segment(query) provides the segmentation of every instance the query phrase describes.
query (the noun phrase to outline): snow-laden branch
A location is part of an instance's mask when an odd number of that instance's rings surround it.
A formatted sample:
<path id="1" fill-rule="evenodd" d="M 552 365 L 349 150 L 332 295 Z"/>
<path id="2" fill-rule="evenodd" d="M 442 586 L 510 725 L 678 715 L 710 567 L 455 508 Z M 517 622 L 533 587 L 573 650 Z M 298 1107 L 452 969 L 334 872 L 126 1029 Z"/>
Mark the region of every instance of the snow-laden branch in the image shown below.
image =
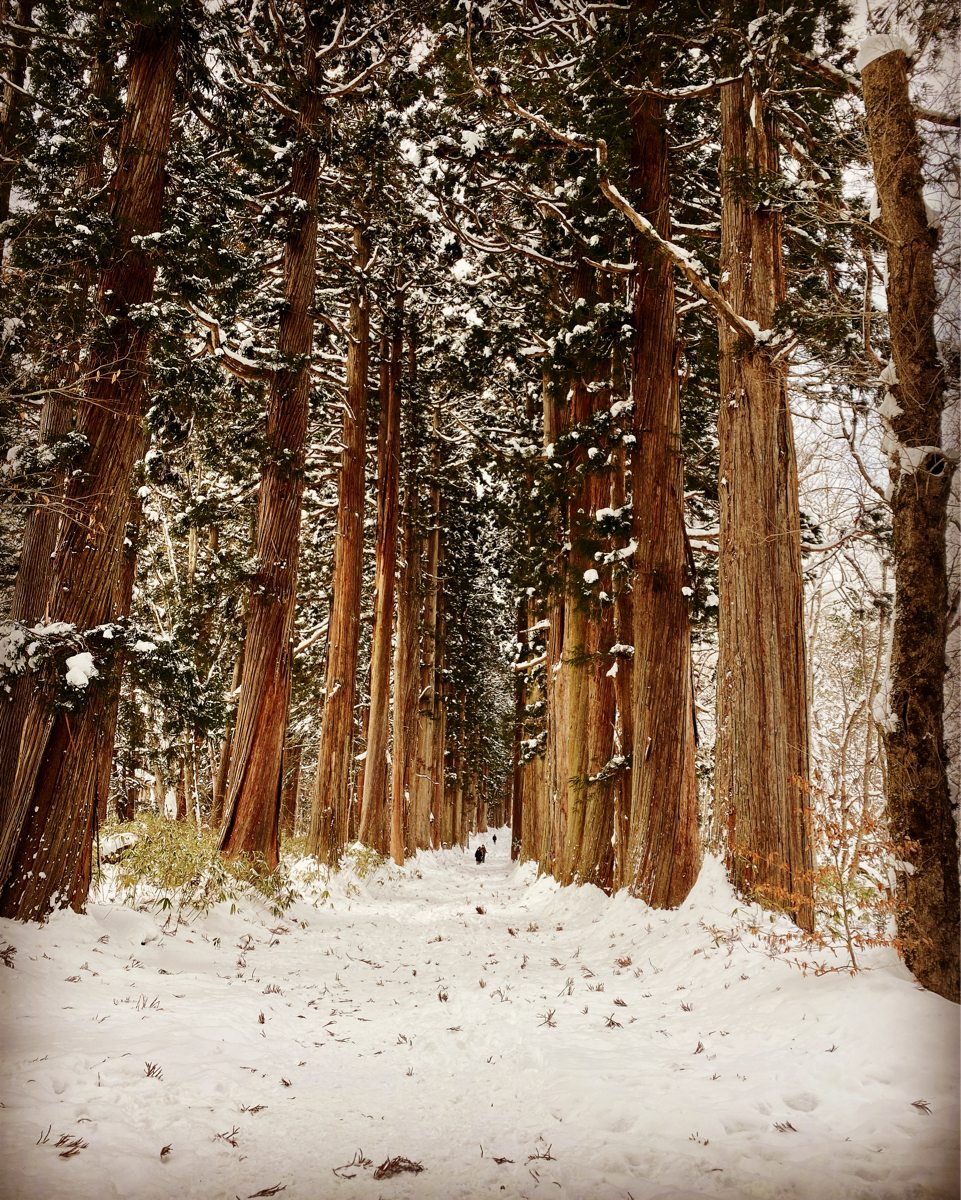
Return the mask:
<path id="1" fill-rule="evenodd" d="M 322 638 L 326 635 L 329 627 L 329 621 L 326 620 L 309 632 L 305 639 L 293 650 L 293 657 L 297 658 L 301 656 Z"/>
<path id="2" fill-rule="evenodd" d="M 568 131 L 562 131 L 541 115 L 525 109 L 515 101 L 506 87 L 494 88 L 482 83 L 475 71 L 468 41 L 468 65 L 475 84 L 487 95 L 498 100 L 517 115 L 534 123 L 555 139 L 575 149 L 596 151 L 599 167 L 599 185 L 607 200 L 628 218 L 658 257 L 669 262 L 684 275 L 695 289 L 731 327 L 738 335 L 756 346 L 773 340 L 773 331 L 760 329 L 757 323 L 741 316 L 711 284 L 705 267 L 694 255 L 661 236 L 650 222 L 638 212 L 610 181 L 606 172 L 607 146 L 605 139 L 598 139 L 596 145 Z"/>
<path id="3" fill-rule="evenodd" d="M 613 263 L 607 259 L 600 262 L 591 259 L 585 256 L 583 260 L 586 264 L 600 271 L 613 274 L 620 274 L 631 275 L 636 269 L 636 263 L 632 262 L 624 263 Z"/>
<path id="4" fill-rule="evenodd" d="M 22 95 L 33 103 L 39 104 L 49 109 L 53 107 L 51 104 L 15 83 L 9 78 L 5 72 L 0 72 L 0 83 L 12 89 Z"/>
<path id="5" fill-rule="evenodd" d="M 512 664 L 514 672 L 525 672 L 545 663 L 547 659 L 546 653 L 538 657 L 524 662 Z"/>
<path id="6" fill-rule="evenodd" d="M 599 139 L 597 147 L 598 162 L 600 167 L 599 182 L 602 191 L 612 205 L 628 218 L 659 258 L 666 260 L 682 273 L 692 286 L 739 335 L 754 344 L 770 339 L 770 333 L 766 339 L 756 323 L 741 316 L 719 292 L 710 284 L 706 268 L 694 255 L 661 236 L 650 222 L 630 204 L 617 188 L 610 183 L 606 170 L 607 147 L 604 139 Z"/>
<path id="7" fill-rule="evenodd" d="M 721 87 L 740 81 L 740 75 L 713 80 L 705 84 L 693 85 L 684 88 L 670 89 L 663 90 L 649 87 L 638 89 L 646 95 L 672 101 L 706 96 L 711 94 Z"/>
<path id="8" fill-rule="evenodd" d="M 188 301 L 183 301 L 185 307 L 197 323 L 208 331 L 205 352 L 210 354 L 235 376 L 247 382 L 269 381 L 273 374 L 273 369 L 257 360 L 249 359 L 226 346 L 223 342 L 220 321 Z"/>
<path id="9" fill-rule="evenodd" d="M 692 528 L 685 529 L 686 539 L 692 550 L 714 556 L 719 556 L 718 538 L 720 530 L 716 528 L 708 530 Z"/>
<path id="10" fill-rule="evenodd" d="M 235 69 L 233 65 L 228 61 L 226 65 L 229 72 L 240 85 L 252 88 L 265 100 L 270 107 L 280 115 L 292 120 L 296 120 L 298 114 L 283 102 L 268 85 L 243 75 Z"/>
<path id="11" fill-rule="evenodd" d="M 961 128 L 961 115 L 931 110 L 912 104 L 915 117 L 927 122 L 954 128 Z"/>
<path id="12" fill-rule="evenodd" d="M 351 80 L 346 83 L 339 88 L 324 92 L 325 99 L 336 98 L 352 93 L 359 94 L 367 90 L 364 85 L 379 69 L 393 57 L 393 49 L 363 70 Z"/>
<path id="13" fill-rule="evenodd" d="M 315 60 L 319 61 L 327 57 L 337 49 L 342 39 L 348 16 L 348 7 L 345 5 L 331 40 L 326 46 L 322 47 L 315 52 Z"/>

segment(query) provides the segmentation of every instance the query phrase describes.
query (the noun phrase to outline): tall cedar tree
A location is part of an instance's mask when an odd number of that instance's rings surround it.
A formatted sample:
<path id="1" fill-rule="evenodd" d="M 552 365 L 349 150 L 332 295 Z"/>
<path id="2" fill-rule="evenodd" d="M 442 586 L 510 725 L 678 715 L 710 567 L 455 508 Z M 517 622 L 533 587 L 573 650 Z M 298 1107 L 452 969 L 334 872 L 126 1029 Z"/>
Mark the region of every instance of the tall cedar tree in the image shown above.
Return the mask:
<path id="1" fill-rule="evenodd" d="M 415 851 L 410 807 L 414 786 L 414 773 L 416 754 L 419 665 L 417 609 L 421 578 L 418 525 L 419 521 L 419 490 L 416 441 L 409 423 L 405 423 L 402 452 L 404 456 L 404 480 L 401 522 L 400 566 L 397 583 L 396 628 L 393 668 L 393 737 L 391 787 L 391 855 L 398 866 L 403 863 L 406 851 Z M 412 339 L 408 336 L 408 380 L 413 382 L 416 350 Z"/>
<path id="2" fill-rule="evenodd" d="M 887 759 L 886 796 L 892 839 L 898 848 L 899 932 L 906 961 L 923 985 L 954 1001 L 959 1001 L 959 885 L 956 830 L 949 789 L 943 723 L 948 582 L 946 566 L 945 529 L 954 463 L 940 449 L 945 369 L 933 331 L 937 292 L 932 256 L 938 233 L 930 227 L 922 192 L 922 149 L 908 90 L 906 55 L 896 48 L 863 66 L 862 79 L 868 131 L 888 266 L 886 290 L 895 381 L 889 383 L 889 427 L 895 441 L 891 467 L 896 583 L 886 721 L 883 735 Z"/>
<path id="3" fill-rule="evenodd" d="M 632 385 L 636 446 L 632 459 L 634 536 L 637 542 L 632 578 L 635 752 L 633 762 L 629 839 L 622 883 L 655 907 L 677 907 L 693 886 L 700 864 L 696 779 L 694 774 L 689 615 L 685 588 L 690 582 L 685 554 L 683 461 L 680 450 L 679 351 L 671 266 L 650 254 L 640 237 L 635 237 L 634 256 L 639 265 L 633 282 L 635 322 Z M 663 101 L 651 95 L 632 105 L 631 186 L 660 235 L 670 236 L 670 204 L 667 133 L 663 118 Z"/>
<path id="4" fill-rule="evenodd" d="M 313 307 L 316 276 L 317 202 L 320 157 L 316 134 L 323 107 L 318 87 L 327 30 L 319 12 L 305 3 L 300 92 L 295 129 L 297 144 L 291 168 L 290 190 L 297 203 L 291 206 L 283 266 L 284 303 L 279 321 L 278 352 L 285 362 L 272 374 L 267 401 L 266 456 L 262 467 L 257 526 L 257 572 L 252 582 L 248 608 L 243 675 L 231 756 L 220 847 L 229 856 L 246 853 L 262 860 L 270 871 L 277 866 L 284 741 L 291 682 L 291 645 L 297 589 L 297 576 L 314 322 Z"/>
<path id="5" fill-rule="evenodd" d="M 367 229 L 359 223 L 354 229 L 354 265 L 359 278 L 350 305 L 346 403 L 344 409 L 341 469 L 339 478 L 337 531 L 332 588 L 333 598 L 329 621 L 324 709 L 306 851 L 332 867 L 336 866 L 347 842 L 350 777 L 359 641 L 363 562 L 368 370 L 370 343 L 370 304 L 363 278 L 371 250 Z"/>
<path id="6" fill-rule="evenodd" d="M 372 636 L 370 704 L 359 839 L 384 854 L 391 848 L 390 823 L 394 817 L 388 815 L 389 783 L 388 745 L 394 592 L 398 526 L 398 493 L 401 413 L 400 379 L 403 345 L 401 294 L 395 293 L 389 341 L 385 333 L 382 372 L 380 425 L 378 435 L 378 501 L 375 558 L 374 622 Z"/>
<path id="7" fill-rule="evenodd" d="M 587 448 L 583 445 L 579 432 L 588 426 L 592 413 L 593 395 L 589 388 L 592 363 L 569 379 L 556 382 L 555 408 L 558 434 L 577 433 L 566 467 L 569 487 L 562 504 L 562 534 L 567 533 L 561 554 L 564 560 L 563 591 L 557 598 L 551 633 L 556 650 L 548 695 L 549 713 L 554 735 L 553 740 L 554 874 L 564 885 L 576 881 L 589 795 L 589 713 L 591 669 L 590 640 L 596 616 L 584 594 L 585 571 L 593 569 L 587 526 L 594 516 L 590 506 Z M 576 268 L 572 287 L 575 312 L 592 301 L 596 272 L 582 261 Z"/>
<path id="8" fill-rule="evenodd" d="M 65 477 L 62 469 L 53 473 L 44 503 L 34 504 L 25 522 L 21 555 L 9 617 L 28 625 L 44 622 L 54 566 L 54 553 L 62 509 L 61 496 Z M 71 429 L 78 401 L 76 391 L 80 376 L 89 289 L 93 281 L 90 261 L 82 257 L 74 268 L 71 290 L 76 299 L 60 317 L 64 329 L 69 330 L 65 358 L 55 373 L 56 385 L 49 390 L 43 405 L 38 436 L 41 446 L 52 447 Z M 27 673 L 14 680 L 7 701 L 0 708 L 0 828 L 5 825 L 11 810 L 19 751 L 30 702 L 31 680 Z M 98 195 L 104 183 L 104 132 L 93 119 L 89 122 L 87 156 L 78 172 L 76 192 L 83 199 Z M 113 86 L 113 63 L 96 53 L 91 64 L 88 111 L 102 103 Z M 129 598 L 116 610 L 124 614 L 129 607 Z M 106 792 L 101 791 L 101 801 L 106 802 Z"/>
<path id="9" fill-rule="evenodd" d="M 131 312 L 151 299 L 155 268 L 134 240 L 157 230 L 164 198 L 165 169 L 181 38 L 181 16 L 167 12 L 155 23 L 137 22 L 129 47 L 126 109 L 117 150 L 117 169 L 110 185 L 109 211 L 116 228 L 116 242 L 101 269 L 95 299 L 99 321 L 90 349 L 76 426 L 87 446 L 68 482 L 64 502 L 67 515 L 57 544 L 48 608 L 50 618 L 87 630 L 115 618 L 124 558 L 123 544 L 128 516 L 131 472 L 141 446 L 143 380 L 150 333 L 131 318 Z M 94 816 L 95 763 L 116 698 L 111 678 L 87 685 L 90 693 L 84 708 L 70 713 L 39 691 L 33 698 L 24 731 L 11 815 L 0 849 L 0 915 L 41 920 L 55 903 L 82 906 L 89 887 Z"/>
<path id="10" fill-rule="evenodd" d="M 798 478 L 787 389 L 787 364 L 769 344 L 739 338 L 726 320 L 720 320 L 721 400 L 718 427 L 720 450 L 720 581 L 716 775 L 716 797 L 727 825 L 727 853 L 735 887 L 792 912 L 801 928 L 812 929 L 813 862 L 809 802 L 809 744 Z M 763 331 L 773 330 L 778 307 L 785 298 L 780 212 L 757 189 L 779 175 L 777 120 L 764 101 L 760 56 L 736 80 L 721 87 L 721 295 L 739 315 Z"/>
<path id="11" fill-rule="evenodd" d="M 440 717 L 440 702 L 437 688 L 438 638 L 438 618 L 441 599 L 439 573 L 441 545 L 440 445 L 437 435 L 439 419 L 436 409 L 433 416 L 433 439 L 429 509 L 425 515 L 428 523 L 422 538 L 420 577 L 423 592 L 421 620 L 419 624 L 421 639 L 419 679 L 419 702 L 409 750 L 413 763 L 409 817 L 409 845 L 411 850 L 431 848 L 433 836 L 439 836 L 439 826 L 434 830 L 431 820 L 434 796 L 438 781 L 435 772 L 435 745 L 439 731 L 436 727 Z"/>
<path id="12" fill-rule="evenodd" d="M 568 403 L 545 403 L 545 442 L 569 435 L 574 443 L 568 473 L 572 490 L 559 501 L 560 534 L 567 543 L 566 590 L 551 597 L 547 682 L 547 737 L 548 797 L 552 806 L 551 829 L 544 865 L 563 881 L 590 880 L 610 886 L 628 885 L 657 904 L 677 904 L 693 883 L 699 860 L 687 601 L 683 487 L 677 371 L 678 350 L 671 267 L 664 262 L 662 238 L 670 235 L 666 138 L 654 98 L 647 95 L 650 66 L 651 5 L 632 5 L 629 12 L 606 20 L 603 47 L 585 51 L 603 57 L 608 72 L 619 57 L 626 59 L 631 82 L 622 92 L 636 99 L 623 107 L 623 127 L 610 135 L 630 147 L 631 182 L 648 217 L 644 226 L 656 239 L 635 235 L 633 394 L 635 406 L 632 533 L 635 543 L 631 597 L 585 608 L 582 580 L 599 582 L 593 555 L 583 558 L 599 510 L 612 500 L 609 482 L 586 489 L 580 476 L 585 468 L 579 439 L 599 416 L 605 387 L 574 377 Z M 599 666 L 610 655 L 615 623 L 635 649 L 634 666 L 618 662 L 623 678 L 615 685 Z M 612 767 L 614 706 L 619 698 L 621 750 L 632 754 L 635 729 L 643 728 L 643 754 L 634 753 L 633 771 Z M 538 118 L 537 123 L 560 142 L 585 152 L 594 147 Z M 590 47 L 599 34 L 572 6 L 569 16 Z M 551 102 L 540 93 L 531 105 L 540 112 Z M 575 310 L 588 300 L 575 283 Z M 518 116 L 529 115 L 510 99 L 504 102 Z M 612 371 L 613 363 L 597 363 L 603 373 Z M 634 785 L 630 807 L 625 789 Z M 535 54 L 536 72 L 545 69 Z M 536 768 L 529 782 L 537 787 Z"/>

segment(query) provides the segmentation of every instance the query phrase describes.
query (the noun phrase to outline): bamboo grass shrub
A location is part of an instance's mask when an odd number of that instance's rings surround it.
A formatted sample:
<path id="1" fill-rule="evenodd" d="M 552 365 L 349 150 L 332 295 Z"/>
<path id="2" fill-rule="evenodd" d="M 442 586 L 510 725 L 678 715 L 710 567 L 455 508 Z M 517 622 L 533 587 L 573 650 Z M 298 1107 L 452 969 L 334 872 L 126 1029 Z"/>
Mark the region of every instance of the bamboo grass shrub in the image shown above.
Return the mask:
<path id="1" fill-rule="evenodd" d="M 265 863 L 245 855 L 226 860 L 218 850 L 216 833 L 198 829 L 188 821 L 173 821 L 162 815 L 147 813 L 128 823 L 105 827 L 101 841 L 116 836 L 129 843 L 114 855 L 104 855 L 99 865 L 104 886 L 121 902 L 140 909 L 157 906 L 179 922 L 183 913 L 207 914 L 216 904 L 230 902 L 232 912 L 242 903 L 260 903 L 279 919 L 300 895 L 293 886 L 287 866 L 282 862 L 273 870 L 268 870 Z"/>

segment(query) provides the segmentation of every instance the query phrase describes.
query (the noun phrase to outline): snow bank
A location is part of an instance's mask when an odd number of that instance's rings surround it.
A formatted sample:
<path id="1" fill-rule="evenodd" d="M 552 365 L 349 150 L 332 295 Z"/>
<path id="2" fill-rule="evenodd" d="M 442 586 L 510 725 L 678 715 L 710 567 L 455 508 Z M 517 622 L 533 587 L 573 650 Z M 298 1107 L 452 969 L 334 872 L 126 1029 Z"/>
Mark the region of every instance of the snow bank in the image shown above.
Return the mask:
<path id="1" fill-rule="evenodd" d="M 769 920 L 737 900 L 718 861 L 709 857 L 688 900 L 675 912 L 654 911 L 623 893 L 611 899 L 596 887 L 566 888 L 510 861 L 510 830 L 476 836 L 468 852 L 421 853 L 402 868 L 351 858 L 351 868 L 330 877 L 307 859 L 294 867 L 306 895 L 281 920 L 224 905 L 184 926 L 113 904 L 92 903 L 86 915 L 59 912 L 43 927 L 0 920 L 0 947 L 14 945 L 13 970 L 1 969 L 3 1058 L 0 1087 L 5 1200 L 234 1199 L 282 1187 L 284 1200 L 471 1200 L 481 1197 L 617 1200 L 772 1197 L 784 1200 L 946 1200 L 957 1195 L 957 1006 L 919 989 L 891 952 L 874 952 L 869 973 L 810 976 L 770 958 L 740 918 Z M 419 1162 L 425 1170 L 376 1183 L 373 1169 L 390 1156 Z M 483 841 L 488 860 L 475 864 L 472 850 Z"/>

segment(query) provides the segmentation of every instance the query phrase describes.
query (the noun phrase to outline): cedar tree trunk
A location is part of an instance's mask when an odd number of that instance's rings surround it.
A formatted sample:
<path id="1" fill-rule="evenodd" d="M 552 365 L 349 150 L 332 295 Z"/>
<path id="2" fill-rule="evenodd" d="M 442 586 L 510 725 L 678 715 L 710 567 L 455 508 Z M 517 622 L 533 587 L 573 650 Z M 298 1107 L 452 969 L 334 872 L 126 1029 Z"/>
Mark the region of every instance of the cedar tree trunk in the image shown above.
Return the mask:
<path id="1" fill-rule="evenodd" d="M 581 846 L 587 802 L 589 763 L 590 636 L 591 618 L 583 573 L 594 564 L 585 550 L 590 520 L 590 485 L 584 471 L 587 461 L 586 449 L 577 441 L 565 466 L 568 492 L 561 510 L 561 522 L 566 550 L 562 550 L 563 572 L 563 595 L 557 599 L 564 615 L 558 623 L 555 655 L 548 661 L 561 663 L 549 685 L 549 698 L 553 698 L 555 744 L 553 758 L 554 823 L 553 874 L 562 884 L 574 883 Z M 572 380 L 566 402 L 557 409 L 557 433 L 565 432 L 585 426 L 591 415 L 591 397 L 584 374 L 578 374 Z M 574 274 L 573 301 L 590 299 L 593 281 L 593 269 L 582 261 Z M 552 622 L 552 640 L 556 633 Z"/>
<path id="2" fill-rule="evenodd" d="M 267 405 L 266 458 L 261 471 L 257 531 L 257 572 L 252 581 L 247 614 L 243 678 L 233 737 L 220 847 L 225 856 L 251 855 L 272 871 L 279 862 L 279 823 L 284 745 L 291 680 L 291 644 L 295 609 L 314 320 L 312 311 L 316 277 L 316 211 L 320 157 L 314 136 L 323 105 L 315 86 L 319 75 L 316 53 L 323 43 L 321 32 L 308 14 L 305 31 L 303 86 L 296 121 L 299 149 L 292 164 L 290 191 L 298 203 L 290 212 L 283 264 L 284 305 L 280 315 L 277 350 L 283 362 L 271 377 Z"/>
<path id="3" fill-rule="evenodd" d="M 382 404 L 378 450 L 378 502 L 375 571 L 374 619 L 372 636 L 370 702 L 360 834 L 360 840 L 384 853 L 388 850 L 389 837 L 387 808 L 389 795 L 388 744 L 390 703 L 390 680 L 396 553 L 397 548 L 400 422 L 400 371 L 402 348 L 402 327 L 398 293 Z"/>
<path id="4" fill-rule="evenodd" d="M 392 798 L 391 821 L 391 855 L 398 865 L 403 865 L 406 848 L 416 849 L 413 830 L 406 828 L 414 786 L 413 774 L 416 760 L 419 659 L 417 620 L 420 573 L 420 540 L 417 529 L 418 491 L 412 455 L 408 464 L 403 509 L 402 559 L 399 570 L 394 663 Z"/>
<path id="5" fill-rule="evenodd" d="M 450 816 L 446 802 L 445 777 L 447 710 L 447 685 L 443 676 L 444 654 L 445 600 L 443 591 L 444 553 L 441 525 L 443 498 L 438 487 L 435 523 L 437 540 L 437 569 L 433 597 L 434 619 L 432 684 L 432 710 L 430 718 L 424 723 L 423 729 L 428 739 L 426 751 L 427 777 L 429 781 L 431 822 L 431 843 L 434 850 L 450 845 Z"/>
<path id="6" fill-rule="evenodd" d="M 801 928 L 812 929 L 812 849 L 806 791 L 808 784 L 808 727 L 797 470 L 785 369 L 763 342 L 745 347 L 722 318 L 719 324 L 721 359 L 721 401 L 718 428 L 720 463 L 720 585 L 716 776 L 717 803 L 726 826 L 729 867 L 737 890 L 791 913 Z M 750 194 L 751 182 L 779 174 L 775 121 L 747 75 L 721 88 L 722 171 L 721 294 L 740 315 L 769 331 L 784 292 L 779 213 Z M 640 729 L 634 764 L 645 751 Z"/>
<path id="7" fill-rule="evenodd" d="M 937 235 L 929 226 L 922 195 L 921 146 L 909 97 L 905 53 L 896 49 L 866 65 L 861 76 L 888 269 L 886 288 L 893 359 L 897 382 L 889 385 L 888 445 L 891 467 L 896 586 L 886 718 L 882 728 L 887 760 L 886 795 L 891 832 L 900 864 L 911 864 L 898 872 L 898 932 L 907 964 L 924 986 L 952 1000 L 959 1001 L 959 890 L 957 833 L 949 790 L 943 721 L 948 595 L 945 540 L 946 517 L 954 465 L 941 449 L 944 374 L 933 327 L 938 298 L 932 258 Z"/>
<path id="8" fill-rule="evenodd" d="M 641 238 L 635 236 L 634 255 L 638 267 L 634 280 L 635 337 L 632 376 L 636 446 L 632 456 L 634 553 L 632 584 L 635 706 L 630 829 L 623 884 L 654 907 L 675 907 L 684 900 L 696 878 L 700 860 L 696 786 L 688 769 L 687 746 L 691 728 L 689 604 L 681 589 L 688 583 L 684 542 L 683 463 L 680 452 L 680 413 L 677 376 L 678 352 L 672 269 L 663 259 L 652 257 Z M 636 104 L 632 116 L 632 184 L 657 231 L 666 238 L 671 230 L 667 136 L 660 99 L 650 98 Z"/>
<path id="9" fill-rule="evenodd" d="M 229 772 L 235 720 L 235 714 L 230 714 L 228 718 L 227 728 L 221 746 L 217 769 L 213 779 L 210 824 L 212 828 L 219 830 L 223 820 L 224 802 Z M 242 647 L 234 662 L 230 695 L 236 698 L 241 685 L 243 656 Z"/>
<path id="10" fill-rule="evenodd" d="M 128 320 L 128 310 L 151 300 L 155 268 L 131 239 L 157 230 L 164 198 L 165 170 L 180 44 L 180 23 L 136 26 L 128 54 L 129 71 L 126 110 L 118 146 L 118 169 L 111 183 L 109 210 L 117 231 L 116 242 L 100 273 L 96 301 L 100 321 L 89 352 L 85 390 L 76 424 L 88 444 L 67 484 L 64 500 L 67 515 L 55 553 L 49 610 L 51 620 L 70 622 L 83 631 L 111 619 L 123 565 L 130 477 L 141 442 L 143 378 L 150 333 Z M 22 919 L 42 919 L 56 902 L 82 907 L 89 887 L 93 818 L 94 764 L 112 704 L 117 703 L 111 671 L 89 685 L 83 709 L 53 710 L 46 695 L 35 695 L 25 724 L 11 814 L 0 850 L 0 915 Z"/>
<path id="11" fill-rule="evenodd" d="M 578 883 L 592 883 L 610 892 L 613 879 L 614 777 L 607 768 L 613 754 L 616 716 L 616 682 L 610 674 L 612 662 L 610 649 L 614 642 L 614 605 L 606 602 L 590 624 L 588 649 L 589 659 L 588 684 L 588 779 L 585 817 L 577 868 Z M 609 589 L 609 569 L 602 578 Z"/>
<path id="12" fill-rule="evenodd" d="M 515 705 L 512 756 L 511 797 L 511 860 L 519 860 L 521 856 L 524 821 L 524 764 L 521 759 L 526 699 L 525 671 L 515 671 Z M 518 604 L 516 645 L 518 653 L 525 661 L 528 657 L 528 606 L 526 598 L 522 596 Z"/>
<path id="13" fill-rule="evenodd" d="M 627 878 L 625 866 L 628 853 L 633 772 L 629 765 L 632 759 L 634 744 L 634 723 L 633 648 L 634 638 L 633 593 L 628 583 L 622 579 L 616 588 L 615 601 L 615 641 L 618 646 L 630 648 L 619 652 L 615 660 L 617 667 L 616 675 L 618 752 L 626 764 L 617 771 L 614 787 L 614 871 L 613 886 L 615 890 L 624 885 Z M 625 452 L 619 451 L 612 489 L 612 506 L 616 511 L 626 503 Z"/>
<path id="14" fill-rule="evenodd" d="M 21 555 L 9 618 L 25 624 L 44 623 L 53 571 L 53 557 L 62 510 L 61 500 L 65 479 L 64 470 L 59 470 L 52 476 L 44 502 L 33 507 L 26 518 Z M 76 390 L 80 372 L 81 341 L 87 316 L 89 288 L 93 281 L 89 269 L 83 268 L 78 272 L 74 293 L 77 298 L 68 316 L 73 335 L 67 340 L 65 359 L 60 368 L 61 386 L 53 386 L 44 400 L 39 429 L 39 443 L 52 446 L 70 430 L 78 401 Z M 31 683 L 29 675 L 18 677 L 0 706 L 0 829 L 5 828 L 10 812 L 21 738 L 30 703 Z M 77 189 L 85 197 L 102 189 L 104 172 L 103 149 L 94 136 L 90 156 L 78 173 Z M 96 61 L 91 68 L 91 96 L 98 100 L 107 95 L 112 81 L 112 67 Z M 9 86 L 4 88 L 3 117 L 0 121 L 0 164 L 8 151 L 11 115 L 6 96 Z M 30 4 L 21 3 L 17 23 L 29 24 Z M 9 176 L 6 181 L 6 204 L 9 200 Z M 20 84 L 26 58 L 23 48 Z M 0 220 L 7 219 L 0 203 Z M 13 91 L 11 103 L 20 95 Z"/>
<path id="15" fill-rule="evenodd" d="M 416 754 L 411 793 L 410 820 L 411 849 L 425 849 L 431 846 L 435 832 L 431 827 L 431 813 L 434 782 L 436 723 L 438 715 L 437 678 L 439 599 L 440 529 L 440 487 L 435 475 L 439 469 L 439 452 L 435 435 L 435 447 L 433 457 L 435 479 L 430 492 L 430 526 L 427 531 L 423 567 L 425 578 L 421 641 L 419 702 L 414 747 Z M 436 431 L 437 413 L 434 417 Z"/>
<path id="16" fill-rule="evenodd" d="M 280 822 L 280 833 L 289 839 L 295 835 L 301 770 L 302 748 L 301 744 L 288 744 L 284 751 L 284 779 L 282 791 Z"/>
<path id="17" fill-rule="evenodd" d="M 361 283 L 351 302 L 347 373 L 347 401 L 345 406 L 333 586 L 333 605 L 330 615 L 324 708 L 307 851 L 332 868 L 337 865 L 347 840 L 351 756 L 359 640 L 364 526 L 367 383 L 370 335 L 368 297 Z M 354 235 L 356 269 L 365 271 L 370 246 L 366 232 L 357 226 Z"/>

